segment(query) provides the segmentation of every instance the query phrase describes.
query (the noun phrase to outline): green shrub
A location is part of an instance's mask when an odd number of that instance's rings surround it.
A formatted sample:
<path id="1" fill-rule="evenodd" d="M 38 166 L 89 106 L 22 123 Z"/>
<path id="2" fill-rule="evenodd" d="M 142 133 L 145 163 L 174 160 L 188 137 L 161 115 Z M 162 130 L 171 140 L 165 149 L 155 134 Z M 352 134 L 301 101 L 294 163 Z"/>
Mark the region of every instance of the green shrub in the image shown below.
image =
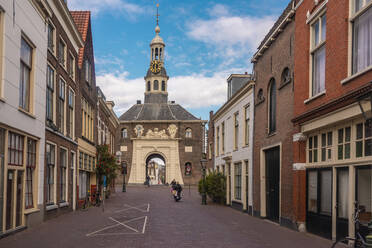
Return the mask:
<path id="1" fill-rule="evenodd" d="M 202 194 L 203 192 L 203 186 L 205 185 L 206 194 L 207 194 L 209 198 L 211 198 L 213 202 L 222 203 L 226 202 L 225 201 L 226 193 L 226 178 L 222 173 L 218 172 L 212 172 L 206 176 L 205 180 L 202 179 L 199 181 L 198 188 L 199 193 Z"/>

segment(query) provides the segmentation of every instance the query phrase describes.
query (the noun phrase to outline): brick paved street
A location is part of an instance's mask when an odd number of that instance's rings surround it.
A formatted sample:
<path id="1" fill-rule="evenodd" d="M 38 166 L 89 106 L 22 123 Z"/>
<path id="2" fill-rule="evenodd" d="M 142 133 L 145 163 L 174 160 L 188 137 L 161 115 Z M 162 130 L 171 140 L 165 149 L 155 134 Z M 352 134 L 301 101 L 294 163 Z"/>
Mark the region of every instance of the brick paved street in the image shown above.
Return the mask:
<path id="1" fill-rule="evenodd" d="M 185 188 L 183 201 L 178 203 L 172 200 L 168 187 L 154 187 L 148 188 L 137 186 L 128 187 L 127 193 L 117 193 L 107 201 L 104 214 L 100 208 L 93 207 L 86 211 L 79 211 L 65 215 L 19 233 L 0 240 L 0 248 L 27 247 L 77 247 L 81 248 L 88 247 L 154 247 L 245 247 L 276 247 L 329 248 L 332 242 L 312 235 L 295 232 L 264 220 L 252 217 L 228 207 L 210 204 L 206 206 L 200 206 L 200 198 L 194 188 L 190 192 Z"/>

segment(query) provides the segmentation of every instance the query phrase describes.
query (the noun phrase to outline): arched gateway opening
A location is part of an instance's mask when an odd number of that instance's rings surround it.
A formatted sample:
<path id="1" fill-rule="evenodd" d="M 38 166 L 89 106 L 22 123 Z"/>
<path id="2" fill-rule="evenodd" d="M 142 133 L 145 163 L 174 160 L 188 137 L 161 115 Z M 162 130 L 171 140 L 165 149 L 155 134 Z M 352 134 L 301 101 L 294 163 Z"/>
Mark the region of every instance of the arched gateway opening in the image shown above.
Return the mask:
<path id="1" fill-rule="evenodd" d="M 150 185 L 163 185 L 167 183 L 166 180 L 166 161 L 162 155 L 158 154 L 152 154 L 147 157 L 146 162 L 146 179 L 148 175 L 150 178 Z"/>

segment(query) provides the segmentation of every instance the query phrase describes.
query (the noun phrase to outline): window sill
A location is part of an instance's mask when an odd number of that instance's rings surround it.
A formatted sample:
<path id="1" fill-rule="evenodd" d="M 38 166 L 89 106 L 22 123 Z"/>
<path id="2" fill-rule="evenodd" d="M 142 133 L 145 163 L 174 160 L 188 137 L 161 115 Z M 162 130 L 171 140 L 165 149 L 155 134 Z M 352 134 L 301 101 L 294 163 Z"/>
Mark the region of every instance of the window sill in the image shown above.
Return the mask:
<path id="1" fill-rule="evenodd" d="M 25 215 L 28 215 L 33 213 L 40 212 L 40 209 L 34 208 L 29 208 L 31 209 L 26 209 L 24 212 Z"/>
<path id="2" fill-rule="evenodd" d="M 46 211 L 50 211 L 58 208 L 58 205 L 54 204 L 52 205 L 50 205 L 46 206 Z"/>
<path id="3" fill-rule="evenodd" d="M 342 85 L 346 84 L 356 78 L 370 71 L 372 71 L 372 66 L 370 66 L 361 71 L 344 79 L 341 82 Z"/>
<path id="4" fill-rule="evenodd" d="M 18 110 L 23 113 L 34 119 L 36 119 L 36 116 L 19 107 Z"/>
<path id="5" fill-rule="evenodd" d="M 269 138 L 276 135 L 276 132 L 274 132 L 267 134 L 267 136 L 265 137 Z"/>
<path id="6" fill-rule="evenodd" d="M 305 103 L 303 104 L 307 104 L 312 101 L 324 95 L 325 95 L 326 91 L 325 90 L 321 92 L 316 95 L 311 97 L 303 102 Z"/>
<path id="7" fill-rule="evenodd" d="M 59 206 L 60 208 L 67 207 L 69 206 L 69 202 L 62 202 L 58 204 L 60 205 Z"/>

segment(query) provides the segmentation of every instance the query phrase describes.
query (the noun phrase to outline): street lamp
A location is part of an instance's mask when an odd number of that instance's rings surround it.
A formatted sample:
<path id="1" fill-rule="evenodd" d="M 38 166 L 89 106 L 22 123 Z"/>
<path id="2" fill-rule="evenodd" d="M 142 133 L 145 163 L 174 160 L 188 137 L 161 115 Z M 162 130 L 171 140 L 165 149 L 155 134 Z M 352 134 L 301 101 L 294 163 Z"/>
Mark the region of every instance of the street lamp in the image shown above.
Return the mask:
<path id="1" fill-rule="evenodd" d="M 206 158 L 206 154 L 204 152 L 202 155 L 202 159 L 200 161 L 201 166 L 202 170 L 202 177 L 203 181 L 202 188 L 203 186 L 202 193 L 202 205 L 207 205 L 206 187 L 206 181 L 205 183 L 206 175 L 206 167 L 205 163 L 207 162 Z"/>
<path id="2" fill-rule="evenodd" d="M 123 162 L 122 165 L 123 182 L 122 192 L 126 192 L 126 186 L 125 177 L 127 173 L 127 166 L 126 162 Z"/>

